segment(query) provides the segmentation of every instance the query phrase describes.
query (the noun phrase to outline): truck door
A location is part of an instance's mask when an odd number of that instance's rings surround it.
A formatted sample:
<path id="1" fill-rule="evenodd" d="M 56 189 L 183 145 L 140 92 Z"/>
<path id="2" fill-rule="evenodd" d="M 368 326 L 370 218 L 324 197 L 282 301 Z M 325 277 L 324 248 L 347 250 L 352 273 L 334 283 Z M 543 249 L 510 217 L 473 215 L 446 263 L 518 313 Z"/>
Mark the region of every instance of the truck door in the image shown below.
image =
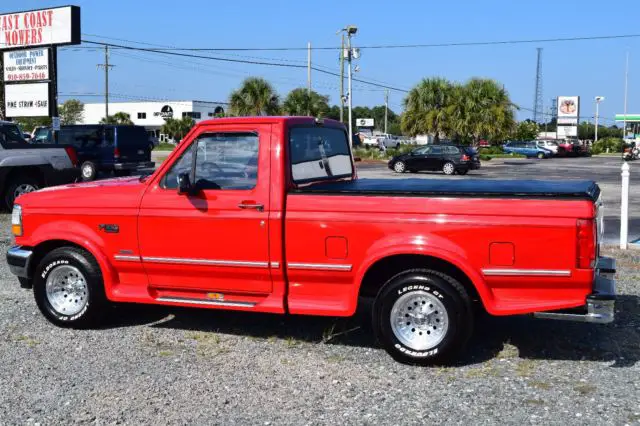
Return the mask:
<path id="1" fill-rule="evenodd" d="M 194 298 L 238 294 L 242 297 L 270 293 L 272 288 L 269 260 L 268 232 L 271 124 L 242 125 L 206 127 L 147 191 L 142 200 L 139 217 L 139 250 L 151 286 L 160 294 L 164 291 L 170 294 L 192 294 Z M 179 194 L 177 179 L 181 173 L 190 173 L 192 185 L 198 188 L 193 194 Z"/>

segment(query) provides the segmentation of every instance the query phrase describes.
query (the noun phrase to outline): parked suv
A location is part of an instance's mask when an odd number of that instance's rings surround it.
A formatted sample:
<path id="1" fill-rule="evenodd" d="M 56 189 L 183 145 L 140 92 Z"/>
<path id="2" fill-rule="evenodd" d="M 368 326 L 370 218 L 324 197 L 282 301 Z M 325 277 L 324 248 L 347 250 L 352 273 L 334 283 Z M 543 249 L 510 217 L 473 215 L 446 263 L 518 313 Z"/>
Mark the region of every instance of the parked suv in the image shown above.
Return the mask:
<path id="1" fill-rule="evenodd" d="M 471 147 L 452 145 L 426 145 L 405 154 L 393 157 L 388 163 L 388 167 L 398 173 L 403 173 L 407 171 L 414 172 L 425 170 L 436 171 L 440 170 L 449 175 L 456 173 L 463 175 L 471 170 L 480 168 L 480 162 L 477 152 Z"/>
<path id="2" fill-rule="evenodd" d="M 154 164 L 151 160 L 151 143 L 144 127 L 128 125 L 71 125 L 62 126 L 57 136 L 57 142 L 53 141 L 51 129 L 39 129 L 34 136 L 32 143 L 55 143 L 75 146 L 80 164 L 82 179 L 86 181 L 94 180 L 99 172 L 113 172 L 117 175 L 125 176 L 136 170 L 153 168 Z"/>
<path id="3" fill-rule="evenodd" d="M 536 157 L 540 159 L 548 158 L 553 155 L 553 150 L 545 148 L 538 145 L 537 141 L 511 141 L 502 146 L 505 153 L 512 153 L 517 154 L 524 155 L 528 157 Z"/>

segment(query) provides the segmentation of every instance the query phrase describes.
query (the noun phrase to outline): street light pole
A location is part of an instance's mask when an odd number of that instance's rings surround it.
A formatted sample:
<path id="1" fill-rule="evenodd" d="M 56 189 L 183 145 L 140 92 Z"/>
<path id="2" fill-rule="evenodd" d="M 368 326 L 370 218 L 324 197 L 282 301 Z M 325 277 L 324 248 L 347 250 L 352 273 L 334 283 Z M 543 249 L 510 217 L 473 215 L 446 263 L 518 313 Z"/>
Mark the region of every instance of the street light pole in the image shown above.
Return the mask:
<path id="1" fill-rule="evenodd" d="M 595 133 L 594 142 L 598 142 L 598 136 L 599 116 L 599 103 L 605 99 L 603 96 L 596 96 L 595 99 L 596 106 L 595 121 Z"/>
<path id="2" fill-rule="evenodd" d="M 344 38 L 344 34 L 342 34 L 341 37 L 340 63 L 340 122 L 344 124 L 344 57 L 345 47 Z"/>

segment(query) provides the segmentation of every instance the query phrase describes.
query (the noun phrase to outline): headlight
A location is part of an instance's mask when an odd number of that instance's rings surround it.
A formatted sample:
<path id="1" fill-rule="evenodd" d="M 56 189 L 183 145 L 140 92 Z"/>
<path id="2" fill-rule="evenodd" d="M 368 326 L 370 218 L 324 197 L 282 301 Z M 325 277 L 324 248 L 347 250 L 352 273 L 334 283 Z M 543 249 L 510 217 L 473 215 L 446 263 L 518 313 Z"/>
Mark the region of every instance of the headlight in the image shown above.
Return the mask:
<path id="1" fill-rule="evenodd" d="M 18 237 L 23 235 L 22 218 L 22 209 L 20 205 L 15 204 L 13 208 L 11 221 L 12 227 L 12 232 L 14 236 Z"/>

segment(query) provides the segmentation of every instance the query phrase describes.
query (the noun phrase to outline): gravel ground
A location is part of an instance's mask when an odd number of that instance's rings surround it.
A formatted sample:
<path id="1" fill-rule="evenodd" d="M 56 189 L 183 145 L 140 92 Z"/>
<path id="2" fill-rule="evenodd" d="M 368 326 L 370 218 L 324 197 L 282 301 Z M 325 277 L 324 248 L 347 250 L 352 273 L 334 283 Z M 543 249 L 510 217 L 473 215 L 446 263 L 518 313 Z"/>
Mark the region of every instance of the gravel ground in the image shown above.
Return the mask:
<path id="1" fill-rule="evenodd" d="M 393 361 L 354 320 L 228 313 L 217 311 L 155 308 L 130 306 L 115 308 L 111 320 L 103 329 L 86 331 L 64 330 L 48 324 L 37 310 L 30 291 L 20 289 L 4 263 L 0 261 L 0 357 L 0 424 L 408 424 L 635 424 L 640 424 L 640 251 L 621 252 L 609 249 L 607 253 L 618 258 L 619 301 L 616 323 L 607 326 L 537 320 L 527 317 L 481 318 L 465 358 L 457 366 L 425 368 L 405 366 Z M 2 252 L 10 245 L 7 214 L 0 217 Z"/>

